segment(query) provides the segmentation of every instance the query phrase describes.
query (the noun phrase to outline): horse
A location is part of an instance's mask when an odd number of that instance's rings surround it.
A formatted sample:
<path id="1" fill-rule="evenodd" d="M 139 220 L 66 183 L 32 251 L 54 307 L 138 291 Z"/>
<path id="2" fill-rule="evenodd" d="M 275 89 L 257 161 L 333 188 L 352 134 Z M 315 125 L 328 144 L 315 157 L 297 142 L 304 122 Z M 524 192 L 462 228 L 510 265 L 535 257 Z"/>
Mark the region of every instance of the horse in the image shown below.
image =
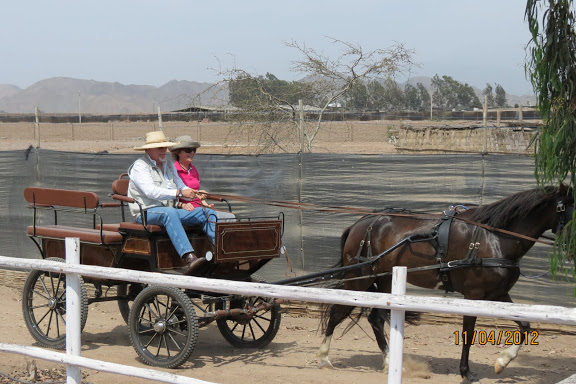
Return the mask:
<path id="1" fill-rule="evenodd" d="M 541 187 L 518 193 L 490 204 L 468 209 L 457 207 L 438 215 L 411 214 L 403 211 L 381 211 L 366 215 L 345 230 L 341 237 L 341 259 L 338 265 L 344 267 L 362 263 L 357 269 L 345 269 L 342 288 L 349 290 L 391 292 L 391 271 L 394 266 L 407 266 L 407 282 L 418 287 L 460 292 L 466 299 L 512 302 L 509 292 L 520 276 L 519 261 L 545 231 L 559 232 L 572 217 L 574 206 L 571 188 L 563 184 L 558 187 Z M 321 366 L 333 367 L 327 355 L 335 327 L 351 314 L 354 306 L 332 305 L 324 314 L 324 339 L 317 353 Z M 374 308 L 369 312 L 368 319 L 384 359 L 384 371 L 388 370 L 388 349 L 384 325 L 389 319 L 390 310 Z M 459 369 L 461 376 L 471 381 L 477 381 L 469 366 L 469 353 L 471 345 L 470 337 L 463 343 Z M 495 363 L 495 370 L 498 374 L 517 356 L 524 339 L 502 352 Z M 475 327 L 476 316 L 463 316 L 462 334 L 472 335 Z M 521 331 L 522 338 L 529 334 L 530 322 L 516 321 Z"/>

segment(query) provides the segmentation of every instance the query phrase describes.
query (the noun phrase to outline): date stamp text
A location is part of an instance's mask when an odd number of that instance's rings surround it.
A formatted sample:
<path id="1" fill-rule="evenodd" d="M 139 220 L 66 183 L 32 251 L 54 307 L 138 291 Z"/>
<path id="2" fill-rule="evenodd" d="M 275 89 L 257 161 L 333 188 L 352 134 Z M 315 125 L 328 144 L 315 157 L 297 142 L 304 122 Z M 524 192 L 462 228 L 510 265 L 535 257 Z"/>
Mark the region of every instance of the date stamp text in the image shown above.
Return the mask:
<path id="1" fill-rule="evenodd" d="M 539 332 L 534 330 L 530 331 L 508 330 L 504 331 L 502 330 L 498 331 L 494 330 L 487 331 L 483 330 L 476 330 L 472 332 L 462 331 L 454 331 L 456 345 L 465 344 L 472 344 L 485 345 L 489 344 L 496 345 L 538 345 Z"/>

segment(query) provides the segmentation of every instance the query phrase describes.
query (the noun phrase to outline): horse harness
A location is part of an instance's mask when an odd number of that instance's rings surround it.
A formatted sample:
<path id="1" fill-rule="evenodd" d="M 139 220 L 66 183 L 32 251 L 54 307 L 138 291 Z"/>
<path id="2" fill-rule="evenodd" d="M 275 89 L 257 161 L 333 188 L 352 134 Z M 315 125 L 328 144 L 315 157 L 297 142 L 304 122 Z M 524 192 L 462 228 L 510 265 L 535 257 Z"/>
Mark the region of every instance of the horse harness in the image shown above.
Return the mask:
<path id="1" fill-rule="evenodd" d="M 438 271 L 437 278 L 442 284 L 445 291 L 450 293 L 454 291 L 450 276 L 450 271 L 457 268 L 474 267 L 486 267 L 519 268 L 519 262 L 513 260 L 493 258 L 477 258 L 478 251 L 480 247 L 479 239 L 481 231 L 479 226 L 475 225 L 465 259 L 446 261 L 449 245 L 449 236 L 452 222 L 457 214 L 461 211 L 467 209 L 463 206 L 460 205 L 456 206 L 451 206 L 449 210 L 443 212 L 440 221 L 426 234 L 420 234 L 409 236 L 405 241 L 411 243 L 427 241 L 432 243 L 435 250 L 435 257 L 437 264 L 407 269 L 407 272 L 412 272 L 437 269 Z M 355 257 L 359 262 L 366 261 L 371 261 L 375 262 L 395 248 L 392 249 L 375 256 L 372 255 L 371 246 L 371 232 L 375 223 L 380 217 L 376 217 L 373 221 L 367 228 L 365 238 L 361 240 L 359 249 Z M 373 277 L 391 275 L 391 272 L 386 272 L 377 275 L 365 276 L 363 277 Z M 366 256 L 361 255 L 363 248 L 366 247 Z M 347 279 L 350 280 L 357 278 Z"/>

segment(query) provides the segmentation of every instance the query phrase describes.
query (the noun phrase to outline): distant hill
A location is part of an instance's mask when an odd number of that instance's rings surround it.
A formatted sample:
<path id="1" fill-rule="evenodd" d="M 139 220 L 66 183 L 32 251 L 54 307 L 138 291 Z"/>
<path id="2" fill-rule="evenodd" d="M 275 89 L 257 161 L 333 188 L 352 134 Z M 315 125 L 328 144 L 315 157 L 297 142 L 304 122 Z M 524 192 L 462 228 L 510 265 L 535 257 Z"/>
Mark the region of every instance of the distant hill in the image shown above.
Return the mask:
<path id="1" fill-rule="evenodd" d="M 183 109 L 192 106 L 220 106 L 228 104 L 228 87 L 212 84 L 181 80 L 173 80 L 159 87 L 143 85 L 126 85 L 116 82 L 103 82 L 62 77 L 57 77 L 39 81 L 26 89 L 22 89 L 14 85 L 0 84 L 0 112 L 9 113 L 33 113 L 36 106 L 44 113 L 76 113 L 80 110 L 81 114 L 117 114 L 156 113 L 159 105 L 162 112 L 166 112 Z M 531 95 L 513 95 L 507 94 L 508 105 L 535 105 L 535 97 Z M 415 77 L 400 85 L 421 83 L 429 90 L 431 77 Z M 481 88 L 473 87 L 480 99 L 483 100 Z M 301 81 L 310 81 L 309 78 Z"/>
<path id="2" fill-rule="evenodd" d="M 223 88 L 215 89 L 215 84 L 173 80 L 159 87 L 143 85 L 126 85 L 116 82 L 103 82 L 60 77 L 42 80 L 25 89 L 21 89 L 12 85 L 0 85 L 0 111 L 10 113 L 33 113 L 36 106 L 43 112 L 54 113 L 77 113 L 80 108 L 81 113 L 102 114 L 156 113 L 159 105 L 163 113 L 196 105 L 217 105 L 228 104 L 228 90 Z"/>

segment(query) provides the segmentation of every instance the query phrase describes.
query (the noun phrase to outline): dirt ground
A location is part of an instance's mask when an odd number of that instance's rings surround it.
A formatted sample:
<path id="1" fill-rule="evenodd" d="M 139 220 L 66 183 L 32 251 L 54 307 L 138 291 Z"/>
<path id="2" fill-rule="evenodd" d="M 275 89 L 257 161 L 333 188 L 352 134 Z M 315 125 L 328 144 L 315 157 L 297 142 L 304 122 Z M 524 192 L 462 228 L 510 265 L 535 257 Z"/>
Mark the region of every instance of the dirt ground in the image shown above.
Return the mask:
<path id="1" fill-rule="evenodd" d="M 335 369 L 319 369 L 316 352 L 322 340 L 318 317 L 302 315 L 302 308 L 289 303 L 283 307 L 282 321 L 279 332 L 270 345 L 263 349 L 235 349 L 224 340 L 214 323 L 200 329 L 198 341 L 190 360 L 179 368 L 165 371 L 211 382 L 236 384 L 241 377 L 256 383 L 292 383 L 297 382 L 320 383 L 348 383 L 379 384 L 387 381 L 387 375 L 382 372 L 382 358 L 366 319 L 362 318 L 349 332 L 343 334 L 345 326 L 351 324 L 347 320 L 336 331 L 330 354 Z M 534 324 L 533 329 L 539 329 L 537 345 L 523 347 L 518 358 L 500 375 L 494 373 L 493 364 L 504 346 L 492 345 L 474 345 L 471 350 L 471 369 L 485 383 L 556 383 L 576 373 L 574 366 L 576 336 L 568 327 Z M 425 315 L 420 325 L 406 327 L 403 383 L 462 383 L 458 369 L 461 346 L 456 345 L 455 333 L 461 329 L 459 318 Z M 82 356 L 132 366 L 147 368 L 138 358 L 130 342 L 127 325 L 123 321 L 115 302 L 91 304 L 86 326 L 82 335 Z M 0 342 L 36 346 L 35 342 L 25 326 L 22 316 L 20 289 L 0 285 L 0 294 L 3 309 L 0 313 L 2 327 Z M 34 359 L 14 354 L 0 353 L 0 374 L 25 379 L 26 365 Z M 65 368 L 57 364 L 36 360 L 39 382 L 60 381 L 65 373 Z M 127 377 L 85 369 L 83 383 L 105 383 L 118 384 L 127 382 Z M 478 331 L 511 331 L 512 322 L 489 319 L 479 319 Z M 145 383 L 149 380 L 129 378 L 130 383 Z M 13 383 L 13 381 L 0 377 L 0 383 Z"/>
<path id="2" fill-rule="evenodd" d="M 155 122 L 125 123 L 127 122 L 78 124 L 42 123 L 38 126 L 39 135 L 34 123 L 0 123 L 0 139 L 2 146 L 1 150 L 16 150 L 39 146 L 44 149 L 80 152 L 96 152 L 107 151 L 111 153 L 132 153 L 134 147 L 143 145 L 145 133 L 158 129 Z M 313 153 L 346 153 L 373 154 L 392 153 L 396 151 L 394 143 L 388 141 L 395 128 L 403 124 L 399 121 L 379 121 L 375 122 L 341 122 L 327 123 L 314 140 Z M 215 122 L 164 122 L 163 129 L 165 135 L 172 140 L 181 135 L 190 135 L 202 144 L 199 153 L 220 154 L 248 154 L 257 153 L 262 147 L 253 135 L 242 133 L 228 124 Z M 288 150 L 296 152 L 299 149 L 290 144 L 284 145 Z"/>

